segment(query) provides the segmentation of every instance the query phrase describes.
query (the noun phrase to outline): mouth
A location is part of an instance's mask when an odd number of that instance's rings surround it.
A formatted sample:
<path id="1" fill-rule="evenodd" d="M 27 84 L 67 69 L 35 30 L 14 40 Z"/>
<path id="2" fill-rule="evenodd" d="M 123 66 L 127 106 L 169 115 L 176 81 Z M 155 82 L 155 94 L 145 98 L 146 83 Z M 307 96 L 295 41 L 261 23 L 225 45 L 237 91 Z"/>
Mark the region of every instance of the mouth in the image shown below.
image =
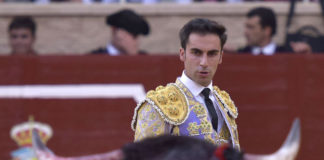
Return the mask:
<path id="1" fill-rule="evenodd" d="M 209 72 L 207 71 L 200 71 L 199 74 L 201 77 L 207 77 L 209 74 Z"/>

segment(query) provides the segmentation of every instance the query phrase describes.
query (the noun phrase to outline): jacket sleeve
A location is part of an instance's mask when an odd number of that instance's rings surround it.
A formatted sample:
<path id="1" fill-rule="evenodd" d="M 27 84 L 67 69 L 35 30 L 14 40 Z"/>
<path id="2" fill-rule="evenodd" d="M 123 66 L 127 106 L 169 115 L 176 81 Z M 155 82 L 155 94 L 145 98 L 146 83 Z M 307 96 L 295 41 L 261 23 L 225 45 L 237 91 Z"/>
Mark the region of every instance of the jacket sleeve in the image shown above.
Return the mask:
<path id="1" fill-rule="evenodd" d="M 148 137 L 151 137 L 160 135 L 165 134 L 169 134 L 171 130 L 171 125 L 163 120 L 161 116 L 149 103 L 144 103 L 138 111 L 136 126 L 135 131 L 135 137 L 134 141 L 138 141 Z"/>

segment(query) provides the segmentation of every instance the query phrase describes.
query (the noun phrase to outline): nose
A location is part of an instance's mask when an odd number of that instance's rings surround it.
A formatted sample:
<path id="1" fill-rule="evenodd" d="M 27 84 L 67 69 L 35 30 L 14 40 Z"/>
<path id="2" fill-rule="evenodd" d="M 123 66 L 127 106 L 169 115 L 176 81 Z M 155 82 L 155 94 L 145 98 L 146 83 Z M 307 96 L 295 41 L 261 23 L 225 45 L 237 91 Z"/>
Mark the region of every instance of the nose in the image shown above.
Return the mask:
<path id="1" fill-rule="evenodd" d="M 207 54 L 203 54 L 203 55 L 200 60 L 200 66 L 205 67 L 209 66 L 208 65 L 208 59 Z"/>

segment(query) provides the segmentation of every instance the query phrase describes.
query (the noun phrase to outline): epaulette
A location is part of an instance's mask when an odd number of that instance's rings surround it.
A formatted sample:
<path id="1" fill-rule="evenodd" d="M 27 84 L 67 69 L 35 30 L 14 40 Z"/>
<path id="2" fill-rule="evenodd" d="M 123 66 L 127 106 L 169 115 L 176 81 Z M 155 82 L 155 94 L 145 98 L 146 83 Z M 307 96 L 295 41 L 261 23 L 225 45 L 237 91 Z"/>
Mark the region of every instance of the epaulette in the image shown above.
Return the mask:
<path id="1" fill-rule="evenodd" d="M 149 91 L 147 94 L 147 99 L 149 102 L 154 108 L 158 110 L 158 111 L 164 119 L 166 121 L 170 123 L 171 124 L 178 125 L 183 123 L 187 118 L 189 114 L 189 103 L 184 94 L 177 86 L 172 83 L 168 85 L 164 87 L 165 86 L 159 86 L 154 90 Z"/>
<path id="2" fill-rule="evenodd" d="M 175 125 L 179 125 L 185 122 L 185 121 L 188 117 L 189 113 L 189 103 L 182 90 L 172 83 L 171 83 L 166 86 L 158 86 L 155 90 L 151 90 L 147 93 L 146 98 L 143 102 L 139 103 L 135 110 L 134 116 L 133 119 L 132 128 L 135 129 L 136 122 L 137 112 L 141 106 L 145 104 L 145 102 L 151 105 L 161 116 L 165 121 L 171 124 Z"/>
<path id="3" fill-rule="evenodd" d="M 219 98 L 221 102 L 228 111 L 231 116 L 236 119 L 238 116 L 238 110 L 234 103 L 227 92 L 223 90 L 220 90 L 217 86 L 213 86 L 215 93 Z"/>

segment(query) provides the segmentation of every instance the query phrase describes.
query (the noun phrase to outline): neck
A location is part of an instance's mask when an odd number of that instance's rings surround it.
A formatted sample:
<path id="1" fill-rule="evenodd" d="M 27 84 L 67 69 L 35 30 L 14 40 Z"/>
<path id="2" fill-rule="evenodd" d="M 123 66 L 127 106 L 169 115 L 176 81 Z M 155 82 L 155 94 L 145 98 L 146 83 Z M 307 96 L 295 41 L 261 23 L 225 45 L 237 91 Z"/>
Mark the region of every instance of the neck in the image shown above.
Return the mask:
<path id="1" fill-rule="evenodd" d="M 271 38 L 266 38 L 268 39 L 265 39 L 262 41 L 261 42 L 259 45 L 259 47 L 263 48 L 264 47 L 271 43 Z"/>

